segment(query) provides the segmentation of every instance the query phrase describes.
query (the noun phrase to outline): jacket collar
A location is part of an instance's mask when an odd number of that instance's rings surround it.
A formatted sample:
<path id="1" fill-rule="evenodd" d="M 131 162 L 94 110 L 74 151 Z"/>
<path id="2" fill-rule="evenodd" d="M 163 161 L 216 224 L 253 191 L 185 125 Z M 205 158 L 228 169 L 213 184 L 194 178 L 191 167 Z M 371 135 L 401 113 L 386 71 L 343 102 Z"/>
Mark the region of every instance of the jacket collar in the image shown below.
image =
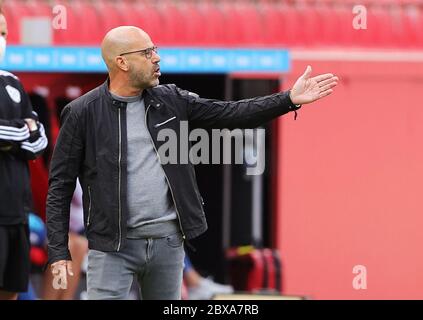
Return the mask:
<path id="1" fill-rule="evenodd" d="M 106 81 L 102 84 L 100 89 L 101 91 L 101 96 L 106 98 L 107 101 L 112 105 L 117 108 L 125 108 L 127 104 L 126 103 L 113 98 L 109 90 L 109 85 L 110 81 L 109 76 Z"/>
<path id="2" fill-rule="evenodd" d="M 157 100 L 157 98 L 152 94 L 153 89 L 145 89 L 143 92 L 143 97 L 146 107 L 150 106 L 149 105 L 155 108 L 156 109 L 158 109 L 164 104 Z"/>
<path id="3" fill-rule="evenodd" d="M 109 85 L 110 81 L 109 76 L 106 81 L 102 84 L 101 89 L 102 96 L 106 97 L 107 100 L 114 106 L 118 108 L 126 107 L 126 103 L 118 100 L 114 99 L 109 90 Z M 156 99 L 152 93 L 152 89 L 145 89 L 142 94 L 145 104 L 146 107 L 150 105 L 156 109 L 160 108 L 163 104 Z"/>

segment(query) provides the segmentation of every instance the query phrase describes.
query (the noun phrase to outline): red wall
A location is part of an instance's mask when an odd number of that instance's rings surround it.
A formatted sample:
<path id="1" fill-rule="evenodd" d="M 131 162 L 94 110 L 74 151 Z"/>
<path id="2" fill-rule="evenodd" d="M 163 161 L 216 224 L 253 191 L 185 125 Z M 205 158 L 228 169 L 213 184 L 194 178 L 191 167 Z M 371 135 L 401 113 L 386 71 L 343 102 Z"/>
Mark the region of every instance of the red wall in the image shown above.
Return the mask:
<path id="1" fill-rule="evenodd" d="M 341 80 L 334 94 L 326 99 L 302 108 L 296 122 L 291 115 L 279 119 L 277 178 L 275 244 L 281 251 L 284 267 L 284 290 L 286 294 L 303 294 L 315 299 L 423 299 L 423 158 L 423 63 L 343 61 L 331 62 L 306 60 L 293 61 L 293 72 L 287 76 L 287 86 L 291 86 L 297 75 L 301 74 L 308 63 L 312 65 L 316 74 L 329 71 L 338 75 Z M 354 265 L 364 265 L 367 269 L 367 290 L 355 290 L 352 285 Z"/>

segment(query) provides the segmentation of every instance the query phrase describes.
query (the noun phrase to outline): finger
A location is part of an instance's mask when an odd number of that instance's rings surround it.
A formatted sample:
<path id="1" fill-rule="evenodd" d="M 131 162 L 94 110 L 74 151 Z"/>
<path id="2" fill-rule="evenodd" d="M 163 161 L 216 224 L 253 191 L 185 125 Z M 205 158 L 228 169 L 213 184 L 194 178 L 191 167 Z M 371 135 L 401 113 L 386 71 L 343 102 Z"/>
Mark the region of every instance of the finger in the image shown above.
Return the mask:
<path id="1" fill-rule="evenodd" d="M 329 73 L 325 74 L 324 74 L 313 77 L 312 79 L 318 82 L 319 82 L 329 79 L 333 77 L 333 74 Z"/>
<path id="2" fill-rule="evenodd" d="M 332 78 L 325 80 L 322 81 L 318 83 L 319 87 L 322 87 L 326 85 L 331 83 L 332 82 L 338 82 L 339 79 L 336 77 L 332 77 Z"/>
<path id="3" fill-rule="evenodd" d="M 62 265 L 66 265 L 66 260 L 60 260 L 58 261 L 57 261 L 51 264 L 51 268 L 56 268 L 58 266 Z"/>
<path id="4" fill-rule="evenodd" d="M 312 70 L 311 66 L 308 65 L 303 75 L 302 76 L 302 77 L 307 79 L 308 78 L 310 77 Z"/>
<path id="5" fill-rule="evenodd" d="M 71 276 L 75 275 L 73 273 L 73 269 L 72 264 L 69 260 L 67 263 L 67 270 L 69 275 Z"/>
<path id="6" fill-rule="evenodd" d="M 319 99 L 329 95 L 334 91 L 331 89 L 327 89 L 329 90 L 324 91 L 319 94 Z"/>
<path id="7" fill-rule="evenodd" d="M 338 84 L 335 82 L 331 82 L 333 83 L 330 83 L 324 86 L 320 87 L 320 91 L 323 92 L 336 86 Z"/>

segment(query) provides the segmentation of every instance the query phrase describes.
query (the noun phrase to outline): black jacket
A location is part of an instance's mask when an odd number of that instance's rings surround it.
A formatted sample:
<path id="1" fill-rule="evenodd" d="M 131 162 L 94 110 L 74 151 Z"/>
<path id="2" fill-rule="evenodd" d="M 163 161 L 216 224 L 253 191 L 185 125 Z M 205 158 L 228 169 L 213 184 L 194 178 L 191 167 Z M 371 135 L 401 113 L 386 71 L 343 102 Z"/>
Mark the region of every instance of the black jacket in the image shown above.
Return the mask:
<path id="1" fill-rule="evenodd" d="M 119 251 L 123 246 L 126 236 L 127 205 L 126 174 L 127 155 L 126 104 L 113 99 L 108 89 L 107 82 L 72 102 L 62 112 L 62 125 L 51 162 L 47 206 L 47 221 L 49 249 L 49 263 L 64 259 L 70 259 L 68 248 L 68 232 L 70 203 L 74 191 L 76 178 L 79 177 L 83 191 L 84 221 L 90 249 L 104 251 Z M 163 85 L 142 91 L 146 109 L 145 120 L 157 151 L 164 142 L 157 139 L 158 131 L 164 128 L 170 128 L 177 132 L 179 146 L 179 123 L 184 120 L 189 122 L 190 130 L 196 127 L 207 128 L 249 128 L 256 127 L 280 115 L 296 109 L 290 100 L 288 92 L 257 98 L 233 102 L 226 102 L 201 98 L 194 94 L 178 88 L 174 85 Z M 184 237 L 189 240 L 203 233 L 208 228 L 196 179 L 193 164 L 164 164 L 163 166 Z"/>
<path id="2" fill-rule="evenodd" d="M 37 122 L 38 129 L 31 132 L 23 119 L 30 118 L 37 120 L 37 116 L 33 111 L 29 99 L 17 77 L 8 72 L 0 70 L 0 204 L 0 225 L 9 225 L 23 223 L 27 221 L 27 213 L 32 210 L 32 200 L 30 178 L 27 160 L 34 159 L 41 154 L 47 145 L 47 140 L 44 129 L 41 123 Z"/>

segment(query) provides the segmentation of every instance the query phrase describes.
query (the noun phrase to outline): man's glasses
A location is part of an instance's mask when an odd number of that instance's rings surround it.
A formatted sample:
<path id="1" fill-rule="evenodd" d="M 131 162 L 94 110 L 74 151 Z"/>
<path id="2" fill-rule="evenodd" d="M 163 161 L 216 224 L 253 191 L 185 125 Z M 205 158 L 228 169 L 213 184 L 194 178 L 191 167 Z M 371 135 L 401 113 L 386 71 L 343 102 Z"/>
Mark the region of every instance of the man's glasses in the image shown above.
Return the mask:
<path id="1" fill-rule="evenodd" d="M 138 50 L 129 52 L 121 53 L 120 56 L 127 55 L 127 54 L 140 53 L 144 55 L 147 59 L 151 59 L 152 57 L 153 52 L 157 54 L 158 50 L 159 49 L 155 46 L 141 50 Z"/>

